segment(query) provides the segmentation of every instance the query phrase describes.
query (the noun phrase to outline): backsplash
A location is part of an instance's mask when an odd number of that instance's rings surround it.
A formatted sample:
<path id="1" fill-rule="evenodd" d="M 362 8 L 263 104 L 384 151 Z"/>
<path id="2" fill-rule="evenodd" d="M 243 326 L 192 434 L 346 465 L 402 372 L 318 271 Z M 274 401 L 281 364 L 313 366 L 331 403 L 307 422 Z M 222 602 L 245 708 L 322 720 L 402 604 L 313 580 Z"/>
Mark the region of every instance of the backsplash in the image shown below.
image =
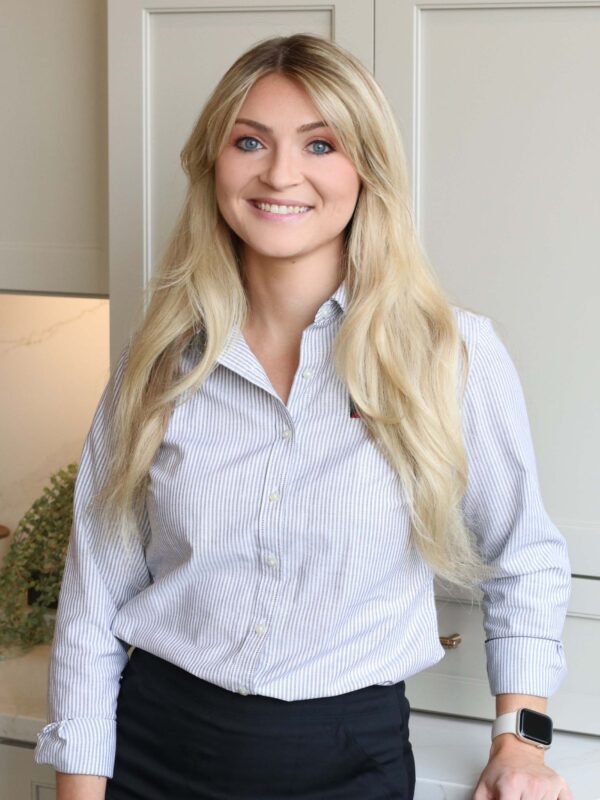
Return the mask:
<path id="1" fill-rule="evenodd" d="M 0 474 L 0 522 L 13 532 L 19 520 L 48 484 L 50 475 L 70 462 L 77 462 L 96 407 L 109 376 L 109 301 L 105 299 L 38 295 L 0 294 Z M 0 539 L 0 561 L 9 547 L 11 537 Z"/>

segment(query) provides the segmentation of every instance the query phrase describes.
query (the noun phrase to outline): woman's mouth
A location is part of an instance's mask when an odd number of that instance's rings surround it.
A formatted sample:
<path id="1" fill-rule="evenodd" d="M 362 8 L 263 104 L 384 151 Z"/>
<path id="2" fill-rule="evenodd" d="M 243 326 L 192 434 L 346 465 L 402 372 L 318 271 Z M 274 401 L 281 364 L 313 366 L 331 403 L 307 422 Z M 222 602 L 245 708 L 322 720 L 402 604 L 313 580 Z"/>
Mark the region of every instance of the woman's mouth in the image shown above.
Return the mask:
<path id="1" fill-rule="evenodd" d="M 278 221 L 288 221 L 300 219 L 308 214 L 312 208 L 308 206 L 294 206 L 278 205 L 249 200 L 248 202 L 259 216 L 265 219 L 270 219 Z"/>

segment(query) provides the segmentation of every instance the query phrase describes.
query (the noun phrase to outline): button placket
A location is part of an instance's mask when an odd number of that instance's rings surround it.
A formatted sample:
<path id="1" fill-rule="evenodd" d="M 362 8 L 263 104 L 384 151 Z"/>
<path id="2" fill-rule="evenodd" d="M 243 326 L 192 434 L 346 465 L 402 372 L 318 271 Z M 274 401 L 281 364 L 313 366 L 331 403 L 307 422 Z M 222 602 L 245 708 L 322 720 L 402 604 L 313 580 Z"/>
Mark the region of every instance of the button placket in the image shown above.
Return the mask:
<path id="1" fill-rule="evenodd" d="M 246 675 L 246 685 L 237 690 L 242 694 L 248 694 L 250 690 L 255 691 L 253 683 L 261 655 L 267 643 L 266 635 L 273 624 L 273 618 L 277 611 L 277 603 L 281 562 L 275 555 L 279 547 L 278 506 L 282 499 L 287 471 L 292 453 L 291 446 L 294 432 L 288 408 L 281 415 L 278 431 L 274 438 L 265 476 L 266 500 L 260 511 L 258 547 L 260 556 L 269 568 L 260 572 L 255 604 L 251 613 L 248 636 L 245 643 L 244 652 L 240 653 L 242 675 Z"/>

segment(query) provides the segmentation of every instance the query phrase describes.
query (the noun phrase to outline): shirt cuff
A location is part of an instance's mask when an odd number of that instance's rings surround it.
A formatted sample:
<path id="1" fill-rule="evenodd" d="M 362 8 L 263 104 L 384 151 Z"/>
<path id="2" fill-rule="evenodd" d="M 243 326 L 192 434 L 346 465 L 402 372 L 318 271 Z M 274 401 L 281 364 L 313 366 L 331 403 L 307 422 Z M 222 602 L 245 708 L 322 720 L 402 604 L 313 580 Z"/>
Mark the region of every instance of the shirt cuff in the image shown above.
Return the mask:
<path id="1" fill-rule="evenodd" d="M 563 647 L 561 642 L 553 639 L 526 637 L 502 637 L 485 640 L 487 662 L 487 671 L 492 695 L 507 693 L 534 695 L 547 698 L 557 690 L 567 671 Z"/>
<path id="2" fill-rule="evenodd" d="M 114 764 L 116 751 L 116 720 L 104 718 L 76 718 L 48 723 L 37 735 L 37 744 L 34 754 L 34 761 L 39 764 L 52 764 L 56 771 L 65 773 L 113 777 Z"/>

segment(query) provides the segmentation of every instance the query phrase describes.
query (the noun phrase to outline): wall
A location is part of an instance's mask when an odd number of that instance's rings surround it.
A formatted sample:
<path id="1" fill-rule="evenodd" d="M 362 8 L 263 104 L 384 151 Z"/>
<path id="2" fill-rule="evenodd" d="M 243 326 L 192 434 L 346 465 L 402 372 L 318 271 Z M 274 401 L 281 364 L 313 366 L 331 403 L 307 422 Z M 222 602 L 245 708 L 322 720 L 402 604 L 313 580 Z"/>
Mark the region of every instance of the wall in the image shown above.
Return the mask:
<path id="1" fill-rule="evenodd" d="M 77 462 L 98 401 L 109 376 L 109 300 L 100 299 L 16 295 L 0 295 L 0 437 L 2 457 L 0 461 L 0 522 L 13 531 L 18 521 L 49 483 L 49 475 L 73 461 Z M 0 540 L 0 557 L 5 553 L 12 537 Z"/>

